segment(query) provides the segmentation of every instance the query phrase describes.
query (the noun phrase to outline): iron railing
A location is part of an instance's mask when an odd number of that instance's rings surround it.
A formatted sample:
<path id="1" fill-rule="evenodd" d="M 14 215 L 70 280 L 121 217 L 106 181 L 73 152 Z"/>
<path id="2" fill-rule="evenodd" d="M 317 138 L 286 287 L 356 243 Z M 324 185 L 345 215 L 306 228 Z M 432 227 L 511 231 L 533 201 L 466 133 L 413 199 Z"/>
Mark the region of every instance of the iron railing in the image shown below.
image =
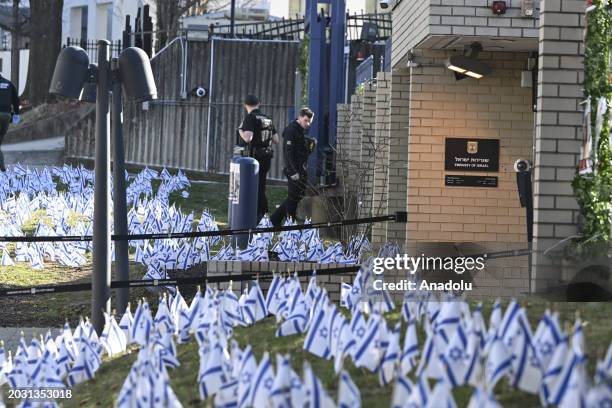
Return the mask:
<path id="1" fill-rule="evenodd" d="M 78 46 L 84 49 L 88 53 L 89 57 L 91 63 L 97 62 L 98 40 L 86 39 L 80 39 L 72 38 L 68 37 L 66 41 L 66 46 Z M 122 45 L 121 40 L 111 42 L 110 49 L 111 57 L 118 57 L 122 49 Z"/>

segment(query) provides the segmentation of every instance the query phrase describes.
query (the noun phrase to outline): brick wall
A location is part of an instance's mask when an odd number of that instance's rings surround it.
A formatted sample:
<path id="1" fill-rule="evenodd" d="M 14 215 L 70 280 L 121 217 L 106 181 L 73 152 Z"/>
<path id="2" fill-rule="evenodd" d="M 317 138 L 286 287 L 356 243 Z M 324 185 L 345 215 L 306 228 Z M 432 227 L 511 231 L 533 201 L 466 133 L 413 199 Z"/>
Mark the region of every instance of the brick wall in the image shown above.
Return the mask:
<path id="1" fill-rule="evenodd" d="M 443 51 L 420 51 L 419 61 L 436 66 L 413 69 L 411 80 L 412 94 L 410 110 L 410 131 L 408 163 L 408 238 L 412 240 L 443 241 L 526 242 L 525 214 L 519 203 L 513 162 L 519 158 L 532 158 L 533 118 L 531 107 L 531 89 L 520 87 L 521 71 L 526 62 L 527 54 L 505 53 L 483 53 L 481 59 L 489 61 L 493 68 L 493 74 L 480 80 L 468 79 L 456 81 L 452 73 L 440 65 L 449 54 Z M 500 139 L 500 173 L 444 172 L 444 159 L 445 141 L 446 137 Z M 498 176 L 498 188 L 444 187 L 445 173 L 454 174 Z"/>
<path id="2" fill-rule="evenodd" d="M 585 23 L 585 2 L 581 0 L 545 0 L 542 5 L 539 53 L 538 98 L 538 112 L 536 122 L 536 148 L 534 178 L 534 206 L 537 210 L 534 219 L 534 275 L 533 289 L 540 290 L 559 284 L 560 276 L 558 265 L 554 265 L 553 260 L 543 255 L 543 251 L 564 238 L 577 233 L 578 208 L 571 185 L 577 163 L 582 137 L 580 103 L 583 98 L 582 84 L 583 80 L 583 57 L 584 53 L 583 34 Z"/>
<path id="3" fill-rule="evenodd" d="M 375 144 L 374 173 L 373 192 L 372 201 L 373 205 L 372 210 L 374 216 L 388 214 L 387 192 L 388 190 L 389 148 L 390 150 L 389 135 L 390 113 L 390 73 L 381 72 L 377 74 L 375 131 Z M 373 244 L 378 245 L 384 244 L 387 240 L 386 227 L 385 223 L 373 224 L 372 231 L 372 240 Z"/>
<path id="4" fill-rule="evenodd" d="M 407 182 L 408 178 L 407 163 L 409 134 L 408 129 L 410 118 L 409 108 L 410 104 L 410 71 L 406 69 L 393 69 L 391 75 L 391 96 L 389 122 L 389 143 L 390 147 L 389 156 L 388 181 L 388 213 L 394 213 L 398 211 L 411 211 L 416 208 L 410 206 L 407 200 Z M 406 224 L 394 223 L 387 223 L 387 240 L 401 244 L 405 243 L 407 237 Z"/>
<path id="5" fill-rule="evenodd" d="M 486 36 L 517 37 L 538 37 L 538 21 L 539 13 L 537 10 L 534 18 L 524 18 L 521 14 L 521 2 L 517 0 L 507 2 L 508 8 L 505 14 L 497 16 L 491 12 L 491 0 L 430 0 L 430 34 L 446 34 Z"/>
<path id="6" fill-rule="evenodd" d="M 409 51 L 431 36 L 449 35 L 466 36 L 538 38 L 539 16 L 539 10 L 536 10 L 535 18 L 522 18 L 521 13 L 521 4 L 519 0 L 507 0 L 508 8 L 504 15 L 496 16 L 491 11 L 491 0 L 402 0 L 393 11 L 393 19 L 392 66 L 396 67 L 404 61 Z"/>
<path id="7" fill-rule="evenodd" d="M 375 139 L 376 105 L 376 93 L 377 85 L 375 81 L 366 82 L 362 102 L 362 117 L 361 121 L 362 125 L 360 163 L 356 170 L 359 178 L 360 191 L 359 198 L 360 203 L 359 212 L 360 218 L 370 217 L 372 213 L 374 171 Z M 365 230 L 366 226 L 364 224 L 360 230 Z"/>
<path id="8" fill-rule="evenodd" d="M 393 11 L 392 16 L 392 28 L 393 32 L 392 45 L 392 66 L 396 67 L 407 52 L 429 35 L 429 22 L 430 4 L 429 0 L 402 0 Z"/>

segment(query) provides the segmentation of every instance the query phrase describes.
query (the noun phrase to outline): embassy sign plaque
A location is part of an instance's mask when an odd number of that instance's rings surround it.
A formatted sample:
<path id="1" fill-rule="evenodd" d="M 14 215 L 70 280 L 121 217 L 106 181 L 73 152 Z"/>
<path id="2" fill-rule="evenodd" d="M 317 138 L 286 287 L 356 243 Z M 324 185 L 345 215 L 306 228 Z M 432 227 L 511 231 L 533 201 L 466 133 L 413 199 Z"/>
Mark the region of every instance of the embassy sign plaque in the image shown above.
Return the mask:
<path id="1" fill-rule="evenodd" d="M 491 188 L 498 187 L 498 177 L 490 176 L 475 176 L 453 175 L 445 175 L 445 186 L 466 187 L 489 187 Z"/>
<path id="2" fill-rule="evenodd" d="M 445 170 L 450 171 L 499 172 L 499 152 L 500 150 L 499 139 L 478 139 L 456 138 L 445 138 Z"/>

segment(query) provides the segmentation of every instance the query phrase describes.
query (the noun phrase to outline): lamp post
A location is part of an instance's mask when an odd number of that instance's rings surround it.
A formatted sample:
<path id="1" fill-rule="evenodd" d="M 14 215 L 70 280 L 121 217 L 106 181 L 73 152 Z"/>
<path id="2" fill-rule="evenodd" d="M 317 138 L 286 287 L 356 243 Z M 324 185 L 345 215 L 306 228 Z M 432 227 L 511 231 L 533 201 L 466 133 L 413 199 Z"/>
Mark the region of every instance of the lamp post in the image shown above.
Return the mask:
<path id="1" fill-rule="evenodd" d="M 112 109 L 111 118 L 113 142 L 113 178 L 114 230 L 117 235 L 128 235 L 126 187 L 125 172 L 125 160 L 123 132 L 122 105 L 122 86 L 120 80 L 118 60 L 114 57 L 111 62 L 111 69 L 113 81 L 112 90 Z M 129 280 L 129 246 L 127 240 L 115 241 L 115 262 L 116 276 L 118 280 L 123 281 Z M 117 297 L 116 306 L 118 311 L 123 312 L 126 308 L 129 301 L 129 288 L 119 288 L 117 291 Z"/>
<path id="2" fill-rule="evenodd" d="M 98 75 L 96 105 L 95 163 L 94 168 L 95 174 L 94 187 L 93 252 L 92 299 L 92 313 L 91 317 L 92 323 L 97 332 L 101 334 L 104 324 L 104 316 L 102 312 L 110 313 L 110 298 L 111 268 L 110 243 L 111 238 L 109 221 L 110 217 L 109 195 L 110 173 L 110 116 L 109 105 L 110 77 L 109 42 L 101 39 L 98 43 Z"/>
<path id="3" fill-rule="evenodd" d="M 233 38 L 235 37 L 235 12 L 236 0 L 231 0 L 230 13 L 230 37 Z"/>
<path id="4" fill-rule="evenodd" d="M 94 188 L 93 251 L 92 300 L 91 321 L 98 334 L 101 334 L 104 326 L 104 312 L 110 312 L 111 259 L 110 254 L 110 207 L 109 203 L 110 191 L 110 107 L 109 100 L 111 88 L 114 92 L 113 99 L 113 131 L 115 138 L 115 229 L 117 234 L 127 234 L 124 152 L 121 125 L 121 85 L 130 100 L 137 102 L 156 99 L 157 93 L 148 56 L 142 49 L 132 47 L 124 49 L 112 66 L 109 56 L 110 42 L 101 39 L 98 43 L 98 65 L 89 65 L 89 57 L 81 47 L 65 47 L 58 57 L 50 88 L 50 93 L 74 99 L 92 99 L 92 82 L 97 83 L 96 94 L 95 175 Z M 124 280 L 129 279 L 129 261 L 126 241 L 119 241 L 116 254 L 118 278 Z M 128 289 L 119 290 L 118 299 L 120 309 L 125 307 L 129 294 Z M 84 88 L 88 95 L 84 98 Z"/>

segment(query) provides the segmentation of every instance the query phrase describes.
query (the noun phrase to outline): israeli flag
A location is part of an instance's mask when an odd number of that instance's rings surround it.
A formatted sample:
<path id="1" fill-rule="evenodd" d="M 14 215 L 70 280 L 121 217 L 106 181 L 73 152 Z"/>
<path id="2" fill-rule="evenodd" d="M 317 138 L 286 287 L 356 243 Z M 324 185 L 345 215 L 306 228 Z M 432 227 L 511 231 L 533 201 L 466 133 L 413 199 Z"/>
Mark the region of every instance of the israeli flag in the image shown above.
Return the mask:
<path id="1" fill-rule="evenodd" d="M 577 348 L 572 348 L 565 361 L 559 374 L 559 378 L 549 397 L 548 402 L 554 405 L 559 405 L 565 407 L 569 407 L 573 405 L 569 402 L 575 403 L 583 398 L 586 391 L 587 384 L 586 365 L 587 359 L 585 354 Z"/>
<path id="2" fill-rule="evenodd" d="M 420 352 L 418 342 L 416 326 L 414 319 L 409 319 L 404 340 L 404 344 L 400 360 L 400 374 L 406 376 L 416 365 L 416 358 Z"/>
<path id="3" fill-rule="evenodd" d="M 334 369 L 337 375 L 341 371 L 345 356 L 351 354 L 352 348 L 356 343 L 351 331 L 349 322 L 342 318 L 338 322 L 338 333 L 336 341 L 335 350 L 332 347 L 332 352 L 334 355 Z"/>
<path id="4" fill-rule="evenodd" d="M 9 254 L 7 249 L 5 248 L 3 251 L 1 262 L 1 266 L 5 267 L 8 266 L 15 266 L 15 264 L 11 258 Z"/>
<path id="5" fill-rule="evenodd" d="M 174 333 L 175 329 L 173 317 L 168 307 L 167 298 L 165 293 L 159 300 L 157 312 L 155 316 L 154 323 L 155 329 L 159 334 L 163 335 L 167 333 Z"/>
<path id="6" fill-rule="evenodd" d="M 110 316 L 106 313 L 104 313 L 105 321 L 105 326 L 100 339 L 101 344 L 105 349 L 109 357 L 112 357 L 125 351 L 127 347 L 127 341 L 124 333 L 115 320 L 114 316 Z"/>
<path id="7" fill-rule="evenodd" d="M 430 378 L 439 380 L 444 378 L 444 369 L 439 358 L 438 357 L 441 352 L 436 343 L 436 333 L 429 329 L 423 348 L 420 361 L 415 374 L 419 377 Z M 441 339 L 438 341 L 442 344 L 443 340 Z"/>
<path id="8" fill-rule="evenodd" d="M 459 325 L 449 342 L 444 352 L 439 357 L 444 368 L 445 380 L 451 387 L 455 387 L 463 385 L 465 380 L 468 360 L 466 353 L 468 344 L 467 336 L 464 331 L 463 327 Z"/>
<path id="9" fill-rule="evenodd" d="M 373 372 L 378 368 L 384 352 L 379 335 L 381 331 L 381 326 L 387 324 L 379 314 L 374 314 L 370 316 L 364 337 L 356 339 L 357 343 L 353 358 L 354 362 L 357 367 L 364 367 Z"/>
<path id="10" fill-rule="evenodd" d="M 545 404 L 551 398 L 553 390 L 555 389 L 566 361 L 569 355 L 569 339 L 565 336 L 562 341 L 557 345 L 553 353 L 553 356 L 545 372 L 542 380 L 541 399 Z"/>
<path id="11" fill-rule="evenodd" d="M 449 384 L 444 381 L 439 381 L 435 386 L 433 391 L 428 399 L 427 404 L 424 406 L 427 408 L 456 408 L 457 406 L 454 400 Z"/>
<path id="12" fill-rule="evenodd" d="M 393 391 L 392 397 L 391 408 L 402 408 L 407 406 L 407 401 L 409 400 L 414 388 L 414 386 L 408 378 L 404 376 L 399 376 L 395 384 Z M 417 407 L 421 405 L 415 405 Z"/>
<path id="13" fill-rule="evenodd" d="M 291 394 L 290 359 L 289 355 L 283 356 L 278 354 L 276 357 L 277 365 L 276 363 L 277 369 L 276 376 L 272 388 L 270 402 L 271 407 L 276 408 L 287 408 L 291 407 Z"/>
<path id="14" fill-rule="evenodd" d="M 291 402 L 293 407 L 299 407 L 304 406 L 307 400 L 308 396 L 308 392 L 306 388 L 301 379 L 293 369 L 290 369 L 291 392 Z"/>
<path id="15" fill-rule="evenodd" d="M 309 310 L 306 304 L 305 298 L 301 290 L 299 283 L 295 284 L 295 280 L 294 282 L 292 290 L 290 293 L 289 301 L 285 310 L 281 312 L 286 320 L 282 322 L 276 333 L 277 337 L 287 336 L 297 334 L 305 333 Z"/>
<path id="16" fill-rule="evenodd" d="M 361 398 L 359 390 L 350 377 L 349 373 L 343 370 L 340 374 L 339 386 L 338 395 L 338 408 L 361 408 Z"/>
<path id="17" fill-rule="evenodd" d="M 275 273 L 266 297 L 266 307 L 269 313 L 274 314 L 277 318 L 277 322 L 281 317 L 281 313 L 284 309 L 286 307 L 288 295 L 287 290 L 288 284 L 286 280 L 279 275 L 276 274 Z"/>
<path id="18" fill-rule="evenodd" d="M 147 301 L 142 302 L 140 301 L 135 313 L 134 321 L 130 335 L 131 341 L 137 343 L 141 346 L 146 346 L 149 342 L 149 341 L 153 327 L 153 321 Z"/>
<path id="19" fill-rule="evenodd" d="M 252 399 L 250 398 L 252 385 L 258 366 L 253 353 L 251 346 L 248 344 L 243 352 L 240 364 L 240 368 L 238 371 L 239 375 L 238 396 L 239 394 L 238 402 L 239 400 L 238 407 L 242 408 L 250 406 L 252 403 Z"/>
<path id="20" fill-rule="evenodd" d="M 238 380 L 234 379 L 223 384 L 220 389 L 218 394 L 215 396 L 214 403 L 214 408 L 234 408 L 238 406 Z"/>
<path id="21" fill-rule="evenodd" d="M 224 354 L 223 348 L 218 344 L 217 344 L 207 353 L 200 349 L 200 371 L 198 377 L 199 387 L 201 400 L 205 400 L 219 392 L 222 386 L 227 380 L 224 374 L 223 369 L 222 358 Z"/>
<path id="22" fill-rule="evenodd" d="M 265 352 L 253 378 L 249 395 L 249 400 L 250 404 L 256 407 L 261 407 L 266 406 L 268 401 L 270 400 L 275 378 L 272 366 L 268 352 Z"/>
<path id="23" fill-rule="evenodd" d="M 469 401 L 467 408 L 503 408 L 495 399 L 493 395 L 485 391 L 480 387 L 476 387 Z"/>
<path id="24" fill-rule="evenodd" d="M 540 391 L 543 374 L 543 370 L 535 349 L 528 321 L 523 308 L 517 320 L 522 334 L 516 337 L 514 347 L 514 353 L 513 368 L 511 378 L 513 386 L 528 393 L 536 394 Z"/>
<path id="25" fill-rule="evenodd" d="M 335 403 L 327 393 L 323 386 L 312 370 L 308 362 L 304 362 L 304 375 L 303 373 L 305 387 L 307 391 L 307 399 L 306 404 L 303 403 L 297 406 L 307 406 L 310 408 L 335 408 Z"/>
<path id="26" fill-rule="evenodd" d="M 548 368 L 556 348 L 563 340 L 564 336 L 559 323 L 557 312 L 552 313 L 547 309 L 534 334 L 533 342 L 536 349 L 536 353 L 539 360 L 544 371 Z"/>
<path id="27" fill-rule="evenodd" d="M 79 352 L 77 359 L 68 374 L 67 380 L 69 387 L 74 387 L 75 385 L 88 380 L 91 380 L 94 376 L 101 363 L 100 357 L 93 347 L 88 341 L 84 341 Z"/>
<path id="28" fill-rule="evenodd" d="M 391 383 L 396 377 L 398 373 L 400 358 L 400 335 L 401 323 L 397 323 L 394 330 L 391 332 L 390 336 L 387 336 L 389 344 L 385 351 L 379 368 L 378 369 L 379 379 L 381 386 L 385 386 Z"/>
<path id="29" fill-rule="evenodd" d="M 407 402 L 407 407 L 427 407 L 429 400 L 431 397 L 431 392 L 428 381 L 425 377 L 419 377 L 417 382 L 413 387 Z"/>
<path id="30" fill-rule="evenodd" d="M 608 380 L 612 380 L 612 342 L 608 349 L 603 361 L 599 361 L 597 362 L 595 379 L 597 383 L 607 382 Z"/>
<path id="31" fill-rule="evenodd" d="M 513 357 L 505 345 L 499 337 L 495 337 L 492 343 L 490 352 L 489 353 L 485 369 L 485 376 L 488 389 L 492 390 L 499 380 L 511 372 Z"/>
<path id="32" fill-rule="evenodd" d="M 592 388 L 588 392 L 586 396 L 586 407 L 606 407 L 611 406 L 612 402 L 612 384 L 603 383 Z"/>
<path id="33" fill-rule="evenodd" d="M 303 349 L 321 358 L 326 359 L 331 358 L 331 351 L 330 347 L 331 341 L 331 336 L 329 323 L 338 312 L 334 305 L 325 304 L 321 307 L 316 315 L 314 315 L 303 346 Z"/>

